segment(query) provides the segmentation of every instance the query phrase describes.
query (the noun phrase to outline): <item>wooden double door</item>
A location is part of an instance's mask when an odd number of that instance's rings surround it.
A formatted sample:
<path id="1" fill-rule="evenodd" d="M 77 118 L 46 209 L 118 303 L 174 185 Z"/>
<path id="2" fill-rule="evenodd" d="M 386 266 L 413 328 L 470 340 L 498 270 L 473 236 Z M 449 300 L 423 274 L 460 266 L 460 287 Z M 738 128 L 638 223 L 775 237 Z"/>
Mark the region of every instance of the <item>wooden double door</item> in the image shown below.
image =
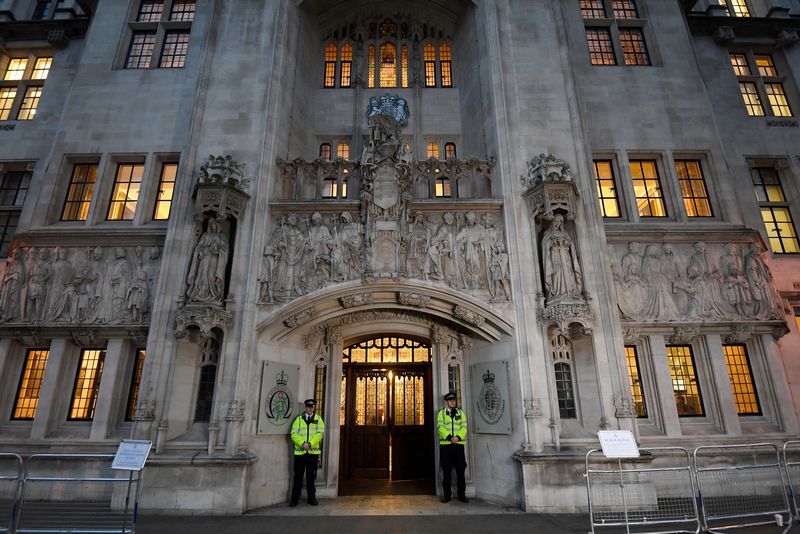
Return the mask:
<path id="1" fill-rule="evenodd" d="M 367 479 L 384 479 L 392 481 L 434 479 L 434 443 L 432 414 L 431 363 L 416 364 L 352 364 L 343 366 L 343 384 L 342 473 L 348 480 Z"/>

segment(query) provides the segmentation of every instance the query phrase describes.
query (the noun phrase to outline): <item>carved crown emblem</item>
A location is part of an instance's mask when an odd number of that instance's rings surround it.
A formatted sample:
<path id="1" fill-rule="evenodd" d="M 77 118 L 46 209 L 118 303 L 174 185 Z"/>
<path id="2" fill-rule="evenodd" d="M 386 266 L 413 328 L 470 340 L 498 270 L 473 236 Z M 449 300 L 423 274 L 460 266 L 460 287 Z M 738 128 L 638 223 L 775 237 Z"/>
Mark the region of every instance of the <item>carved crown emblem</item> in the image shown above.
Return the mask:
<path id="1" fill-rule="evenodd" d="M 372 125 L 374 123 L 373 118 L 378 115 L 388 116 L 393 118 L 400 126 L 404 126 L 408 123 L 409 111 L 407 101 L 397 95 L 388 94 L 379 97 L 371 96 L 367 113 L 368 124 Z"/>
<path id="2" fill-rule="evenodd" d="M 285 371 L 281 371 L 280 373 L 276 374 L 276 381 L 277 385 L 284 386 L 288 385 L 288 380 L 289 378 Z"/>
<path id="3" fill-rule="evenodd" d="M 482 378 L 485 384 L 486 383 L 493 383 L 495 379 L 495 374 L 490 371 L 492 370 L 487 370 L 485 374 L 484 374 Z"/>
<path id="4" fill-rule="evenodd" d="M 239 190 L 245 191 L 249 188 L 250 182 L 249 178 L 245 176 L 245 164 L 235 161 L 230 155 L 222 156 L 216 156 L 210 155 L 207 160 L 201 167 L 198 182 L 204 185 L 227 185 Z"/>

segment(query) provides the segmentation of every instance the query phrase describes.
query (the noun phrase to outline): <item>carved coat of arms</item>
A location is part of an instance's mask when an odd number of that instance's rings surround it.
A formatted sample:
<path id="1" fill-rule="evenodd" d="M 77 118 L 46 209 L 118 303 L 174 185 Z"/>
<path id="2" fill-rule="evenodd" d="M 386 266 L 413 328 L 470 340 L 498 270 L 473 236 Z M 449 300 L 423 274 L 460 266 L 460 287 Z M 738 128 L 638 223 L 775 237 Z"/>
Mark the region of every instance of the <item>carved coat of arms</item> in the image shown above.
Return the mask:
<path id="1" fill-rule="evenodd" d="M 497 423 L 503 415 L 505 407 L 505 401 L 502 397 L 500 389 L 494 384 L 495 374 L 488 369 L 482 378 L 484 383 L 478 397 L 478 410 L 481 417 L 488 424 L 493 425 Z"/>
<path id="2" fill-rule="evenodd" d="M 270 423 L 277 426 L 281 426 L 292 417 L 294 409 L 294 400 L 292 392 L 287 386 L 289 377 L 283 370 L 276 375 L 276 386 L 269 391 L 265 398 L 264 408 L 266 417 Z"/>

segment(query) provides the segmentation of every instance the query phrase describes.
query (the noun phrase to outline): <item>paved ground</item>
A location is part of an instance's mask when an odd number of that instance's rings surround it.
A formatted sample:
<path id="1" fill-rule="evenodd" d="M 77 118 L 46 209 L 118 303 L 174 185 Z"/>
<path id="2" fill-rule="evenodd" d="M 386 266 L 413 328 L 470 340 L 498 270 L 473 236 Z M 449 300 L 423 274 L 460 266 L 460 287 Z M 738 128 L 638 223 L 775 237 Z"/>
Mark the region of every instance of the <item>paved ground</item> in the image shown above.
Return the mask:
<path id="1" fill-rule="evenodd" d="M 259 509 L 242 516 L 230 517 L 182 516 L 140 516 L 137 534 L 202 534 L 209 533 L 262 534 L 274 533 L 289 534 L 390 534 L 398 533 L 431 534 L 452 533 L 456 534 L 525 533 L 562 534 L 588 532 L 588 517 L 583 515 L 556 515 L 526 514 L 517 509 L 494 505 L 474 499 L 467 505 L 456 501 L 443 505 L 433 496 L 393 496 L 389 497 L 340 497 L 335 500 L 321 500 L 319 506 L 312 507 L 302 502 L 295 509 L 282 505 Z M 779 534 L 782 529 L 773 526 L 736 530 L 742 534 Z M 618 533 L 625 531 L 606 529 L 598 532 Z M 796 527 L 790 532 L 800 534 L 800 528 Z"/>

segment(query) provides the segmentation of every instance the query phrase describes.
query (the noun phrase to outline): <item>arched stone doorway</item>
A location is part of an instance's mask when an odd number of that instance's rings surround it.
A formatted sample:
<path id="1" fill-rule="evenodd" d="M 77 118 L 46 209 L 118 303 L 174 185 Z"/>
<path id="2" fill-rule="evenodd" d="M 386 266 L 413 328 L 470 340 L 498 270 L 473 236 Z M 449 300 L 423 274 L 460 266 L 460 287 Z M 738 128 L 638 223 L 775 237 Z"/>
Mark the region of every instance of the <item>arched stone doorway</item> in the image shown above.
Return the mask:
<path id="1" fill-rule="evenodd" d="M 345 344 L 342 354 L 342 379 L 340 409 L 339 495 L 389 493 L 434 493 L 435 469 L 434 445 L 435 435 L 432 362 L 433 358 L 430 340 L 387 334 Z"/>

